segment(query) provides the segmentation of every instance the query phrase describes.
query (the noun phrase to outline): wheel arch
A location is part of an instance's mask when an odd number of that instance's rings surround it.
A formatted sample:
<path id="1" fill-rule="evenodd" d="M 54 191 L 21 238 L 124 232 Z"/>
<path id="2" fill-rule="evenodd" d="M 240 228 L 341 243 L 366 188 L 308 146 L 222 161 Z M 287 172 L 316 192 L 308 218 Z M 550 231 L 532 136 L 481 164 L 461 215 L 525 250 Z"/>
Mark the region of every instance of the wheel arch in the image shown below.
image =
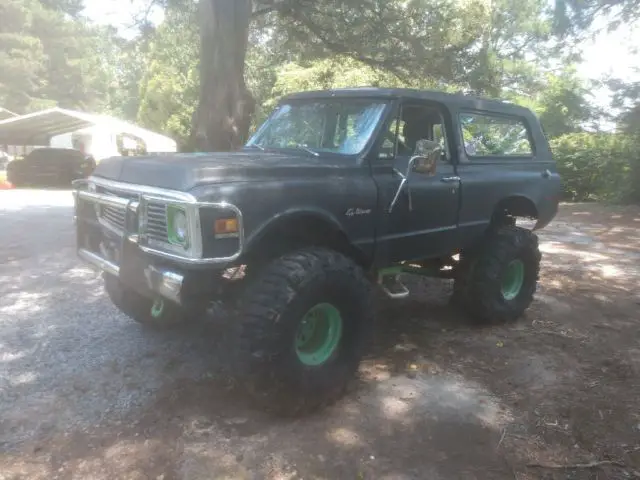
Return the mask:
<path id="1" fill-rule="evenodd" d="M 535 219 L 539 219 L 539 213 L 535 203 L 532 199 L 524 195 L 512 195 L 500 200 L 495 206 L 492 213 L 491 223 L 492 225 L 501 224 L 509 217 L 518 217 Z"/>
<path id="2" fill-rule="evenodd" d="M 369 266 L 370 258 L 359 248 L 351 243 L 348 236 L 337 219 L 328 212 L 318 209 L 306 208 L 286 211 L 276 215 L 256 229 L 247 239 L 243 257 L 248 263 L 252 260 L 259 259 L 271 259 L 293 249 L 315 246 L 323 246 L 339 252 L 347 256 L 363 267 Z"/>

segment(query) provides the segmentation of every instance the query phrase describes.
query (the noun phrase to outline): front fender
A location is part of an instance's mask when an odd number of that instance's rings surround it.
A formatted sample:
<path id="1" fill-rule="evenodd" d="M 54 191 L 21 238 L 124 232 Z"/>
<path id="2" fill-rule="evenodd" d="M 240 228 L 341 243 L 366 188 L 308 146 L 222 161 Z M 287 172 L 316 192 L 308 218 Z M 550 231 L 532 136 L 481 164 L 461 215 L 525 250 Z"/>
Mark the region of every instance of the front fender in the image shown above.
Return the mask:
<path id="1" fill-rule="evenodd" d="M 335 232 L 339 232 L 346 237 L 346 233 L 343 227 L 336 217 L 331 213 L 323 209 L 316 207 L 296 207 L 278 213 L 263 222 L 246 236 L 245 249 L 248 252 L 252 251 L 269 232 L 275 229 L 288 228 L 295 228 L 295 224 L 311 221 L 326 225 L 330 229 Z"/>

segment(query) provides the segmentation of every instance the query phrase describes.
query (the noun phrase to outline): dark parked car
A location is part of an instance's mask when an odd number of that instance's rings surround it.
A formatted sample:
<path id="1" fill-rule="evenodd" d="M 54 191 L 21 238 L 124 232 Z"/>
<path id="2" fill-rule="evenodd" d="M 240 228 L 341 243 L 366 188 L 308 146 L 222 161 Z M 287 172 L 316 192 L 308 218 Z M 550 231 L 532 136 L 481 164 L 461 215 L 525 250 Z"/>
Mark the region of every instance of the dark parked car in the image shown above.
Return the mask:
<path id="1" fill-rule="evenodd" d="M 30 153 L 22 160 L 14 160 L 7 165 L 7 180 L 17 187 L 30 185 L 37 186 L 58 186 L 69 185 L 74 180 L 84 178 L 90 175 L 96 165 L 93 158 L 84 154 L 78 150 L 61 148 L 37 148 Z"/>
<path id="2" fill-rule="evenodd" d="M 385 89 L 352 89 L 295 94 L 284 99 L 241 152 L 185 154 L 124 159 L 118 156 L 101 162 L 89 180 L 77 182 L 76 211 L 79 257 L 103 270 L 106 290 L 114 304 L 137 322 L 156 327 L 199 317 L 211 302 L 228 306 L 228 315 L 221 316 L 230 334 L 220 348 L 229 348 L 228 360 L 248 394 L 266 408 L 288 414 L 316 409 L 337 399 L 356 370 L 373 327 L 372 285 L 377 284 L 392 299 L 408 295 L 400 274 L 413 274 L 454 279 L 453 302 L 481 322 L 515 322 L 529 306 L 536 290 L 541 258 L 535 231 L 547 225 L 557 213 L 561 181 L 539 121 L 529 109 L 501 101 L 424 91 Z M 537 219 L 533 230 L 515 225 L 518 217 Z"/>
<path id="3" fill-rule="evenodd" d="M 0 171 L 4 171 L 7 167 L 9 162 L 10 162 L 11 158 L 6 152 L 2 151 L 0 151 Z"/>

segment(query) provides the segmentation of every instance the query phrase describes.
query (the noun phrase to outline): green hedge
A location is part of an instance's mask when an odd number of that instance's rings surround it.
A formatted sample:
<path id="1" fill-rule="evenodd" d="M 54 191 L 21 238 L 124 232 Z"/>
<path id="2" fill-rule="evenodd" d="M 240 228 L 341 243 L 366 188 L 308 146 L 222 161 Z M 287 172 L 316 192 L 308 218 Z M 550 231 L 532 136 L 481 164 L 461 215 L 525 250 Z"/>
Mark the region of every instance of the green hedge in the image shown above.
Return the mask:
<path id="1" fill-rule="evenodd" d="M 563 183 L 566 200 L 587 201 L 592 200 L 624 203 L 640 201 L 640 141 L 628 135 L 604 133 L 577 133 L 560 136 L 551 140 L 551 146 Z"/>

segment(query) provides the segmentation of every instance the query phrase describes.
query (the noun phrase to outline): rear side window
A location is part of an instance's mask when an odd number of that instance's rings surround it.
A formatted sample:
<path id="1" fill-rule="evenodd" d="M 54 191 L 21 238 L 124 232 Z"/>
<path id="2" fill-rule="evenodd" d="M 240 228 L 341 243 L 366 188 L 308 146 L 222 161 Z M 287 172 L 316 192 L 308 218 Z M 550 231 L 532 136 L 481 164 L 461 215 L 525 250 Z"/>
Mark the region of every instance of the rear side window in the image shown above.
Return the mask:
<path id="1" fill-rule="evenodd" d="M 527 126 L 524 120 L 518 117 L 473 113 L 461 113 L 460 122 L 466 154 L 470 157 L 529 157 L 533 156 L 533 147 Z"/>

